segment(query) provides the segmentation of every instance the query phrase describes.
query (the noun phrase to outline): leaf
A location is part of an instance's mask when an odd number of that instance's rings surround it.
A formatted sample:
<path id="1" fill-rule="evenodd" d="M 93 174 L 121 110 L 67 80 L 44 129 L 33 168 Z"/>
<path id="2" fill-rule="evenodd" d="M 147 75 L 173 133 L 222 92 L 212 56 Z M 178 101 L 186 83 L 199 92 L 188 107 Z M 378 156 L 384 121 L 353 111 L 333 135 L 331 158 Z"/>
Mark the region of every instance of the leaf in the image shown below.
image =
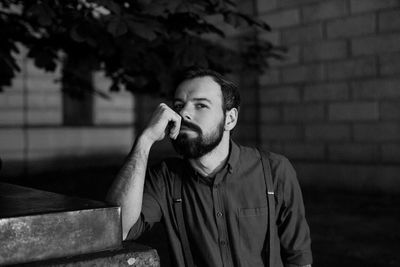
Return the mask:
<path id="1" fill-rule="evenodd" d="M 52 17 L 54 14 L 50 7 L 45 4 L 41 3 L 40 4 L 36 4 L 31 6 L 27 11 L 28 16 L 31 16 L 36 18 L 38 22 L 41 26 L 50 26 L 52 23 Z"/>
<path id="2" fill-rule="evenodd" d="M 76 25 L 75 25 L 71 28 L 70 33 L 71 38 L 77 42 L 81 42 L 85 41 L 84 35 L 82 35 L 79 31 L 79 29 L 80 25 L 78 24 Z"/>
<path id="3" fill-rule="evenodd" d="M 114 37 L 118 37 L 127 33 L 127 26 L 123 19 L 122 18 L 118 16 L 114 16 L 114 18 L 110 20 L 110 21 L 107 26 L 107 28 L 108 32 L 112 34 Z"/>
<path id="4" fill-rule="evenodd" d="M 116 3 L 118 2 L 111 0 L 102 0 L 98 1 L 99 4 L 112 12 L 117 15 L 120 15 L 121 13 L 121 8 L 119 4 Z"/>
<path id="5" fill-rule="evenodd" d="M 152 1 L 148 4 L 146 4 L 142 5 L 142 13 L 151 15 L 152 16 L 165 16 L 165 14 L 166 8 L 164 2 L 159 0 L 158 1 L 156 0 L 157 1 Z"/>
<path id="6" fill-rule="evenodd" d="M 176 0 L 169 0 L 171 1 L 167 1 L 166 10 L 167 10 L 171 13 L 180 12 L 176 9 L 178 9 L 178 7 L 182 8 L 181 6 L 185 4 L 185 3 L 182 2 L 184 1 Z"/>
<path id="7" fill-rule="evenodd" d="M 151 27 L 151 24 L 144 22 L 146 21 L 141 22 L 137 22 L 133 20 L 128 20 L 126 21 L 129 29 L 132 33 L 137 35 L 144 39 L 151 41 L 158 37 L 157 36 L 155 32 L 155 29 Z"/>
<path id="8" fill-rule="evenodd" d="M 28 54 L 28 57 L 30 57 L 34 59 L 34 61 L 35 65 L 39 68 L 44 69 L 47 71 L 54 71 L 56 68 L 56 62 L 57 56 L 55 52 L 50 49 L 52 48 L 45 48 L 41 47 L 38 45 L 30 50 Z"/>

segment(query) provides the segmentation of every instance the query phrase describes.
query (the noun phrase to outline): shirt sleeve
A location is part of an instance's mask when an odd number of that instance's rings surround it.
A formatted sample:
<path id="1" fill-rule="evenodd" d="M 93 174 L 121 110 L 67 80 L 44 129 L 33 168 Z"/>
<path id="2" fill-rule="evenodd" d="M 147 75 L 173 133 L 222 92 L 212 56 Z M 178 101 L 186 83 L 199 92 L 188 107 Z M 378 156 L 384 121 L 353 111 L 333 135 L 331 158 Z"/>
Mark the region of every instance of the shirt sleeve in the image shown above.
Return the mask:
<path id="1" fill-rule="evenodd" d="M 276 197 L 277 201 L 276 206 L 276 220 L 281 247 L 281 256 L 285 267 L 303 266 L 312 263 L 311 240 L 309 227 L 305 217 L 305 210 L 301 190 L 297 180 L 296 173 L 292 165 L 286 158 L 282 157 L 272 168 L 275 173 L 275 177 Z"/>
<path id="2" fill-rule="evenodd" d="M 148 169 L 146 176 L 143 197 L 141 214 L 138 220 L 131 228 L 127 237 L 127 239 L 135 239 L 139 238 L 142 234 L 150 230 L 155 223 L 160 221 L 162 217 L 162 210 L 161 205 L 165 189 L 165 187 L 163 184 L 162 167 L 158 166 Z"/>

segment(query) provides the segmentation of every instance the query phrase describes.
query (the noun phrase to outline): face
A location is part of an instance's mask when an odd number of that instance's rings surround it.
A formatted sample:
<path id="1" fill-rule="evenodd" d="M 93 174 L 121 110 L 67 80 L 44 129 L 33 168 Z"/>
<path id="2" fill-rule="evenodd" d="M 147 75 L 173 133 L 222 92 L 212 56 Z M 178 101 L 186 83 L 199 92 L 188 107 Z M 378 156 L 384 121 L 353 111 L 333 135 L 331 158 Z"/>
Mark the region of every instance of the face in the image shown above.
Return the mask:
<path id="1" fill-rule="evenodd" d="M 219 84 L 214 81 L 211 77 L 206 76 L 185 81 L 179 85 L 176 91 L 173 106 L 174 110 L 182 116 L 181 128 L 177 139 L 171 141 L 177 152 L 188 158 L 198 158 L 212 151 L 220 142 L 223 136 L 225 125 L 225 113 L 222 107 L 222 92 Z"/>

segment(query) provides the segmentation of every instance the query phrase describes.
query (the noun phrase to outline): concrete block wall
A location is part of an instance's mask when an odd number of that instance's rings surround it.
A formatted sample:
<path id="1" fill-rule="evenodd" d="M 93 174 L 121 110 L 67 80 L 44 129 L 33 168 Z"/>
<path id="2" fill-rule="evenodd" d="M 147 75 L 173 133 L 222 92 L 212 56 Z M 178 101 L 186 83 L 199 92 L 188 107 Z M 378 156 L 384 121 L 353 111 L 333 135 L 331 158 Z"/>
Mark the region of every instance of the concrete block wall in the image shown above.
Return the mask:
<path id="1" fill-rule="evenodd" d="M 400 2 L 395 0 L 377 1 L 373 0 L 257 0 L 257 12 L 259 17 L 272 26 L 272 35 L 278 44 L 288 47 L 285 61 L 271 61 L 271 68 L 259 77 L 260 115 L 262 145 L 268 149 L 285 154 L 297 164 L 308 181 L 314 183 L 345 185 L 352 187 L 400 191 L 400 120 Z M 367 180 L 365 173 L 370 173 Z M 323 164 L 324 168 L 319 168 Z"/>
<path id="2" fill-rule="evenodd" d="M 129 152 L 134 136 L 134 99 L 132 95 L 124 92 L 116 94 L 110 94 L 110 99 L 105 99 L 94 95 L 94 119 L 91 125 L 79 127 L 64 126 L 61 85 L 58 81 L 60 77 L 60 69 L 53 73 L 47 73 L 36 68 L 31 60 L 27 59 L 22 52 L 19 61 L 22 71 L 0 95 L 0 157 L 3 162 L 3 167 L 0 173 L 1 178 L 9 180 L 15 177 L 27 177 L 41 172 L 85 168 L 92 166 L 104 166 L 108 164 L 120 164 L 124 156 Z M 108 92 L 107 86 L 109 82 L 101 73 L 97 73 L 94 78 L 95 88 L 101 91 Z"/>

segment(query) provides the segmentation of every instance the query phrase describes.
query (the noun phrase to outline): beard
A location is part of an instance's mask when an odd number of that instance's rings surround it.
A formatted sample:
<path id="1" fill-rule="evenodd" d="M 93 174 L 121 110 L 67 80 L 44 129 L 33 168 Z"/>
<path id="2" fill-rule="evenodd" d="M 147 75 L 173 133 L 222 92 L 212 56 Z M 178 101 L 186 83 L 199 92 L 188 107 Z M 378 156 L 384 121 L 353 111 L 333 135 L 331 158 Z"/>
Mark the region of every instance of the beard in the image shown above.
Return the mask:
<path id="1" fill-rule="evenodd" d="M 180 133 L 176 139 L 171 141 L 173 146 L 177 153 L 187 158 L 192 159 L 196 159 L 212 151 L 216 147 L 218 146 L 222 139 L 224 131 L 224 125 L 225 119 L 224 117 L 213 131 L 206 135 L 202 131 L 200 127 L 196 125 L 186 121 L 182 121 L 181 126 L 184 126 L 197 133 L 197 137 L 190 138 L 188 134 L 184 133 Z"/>

